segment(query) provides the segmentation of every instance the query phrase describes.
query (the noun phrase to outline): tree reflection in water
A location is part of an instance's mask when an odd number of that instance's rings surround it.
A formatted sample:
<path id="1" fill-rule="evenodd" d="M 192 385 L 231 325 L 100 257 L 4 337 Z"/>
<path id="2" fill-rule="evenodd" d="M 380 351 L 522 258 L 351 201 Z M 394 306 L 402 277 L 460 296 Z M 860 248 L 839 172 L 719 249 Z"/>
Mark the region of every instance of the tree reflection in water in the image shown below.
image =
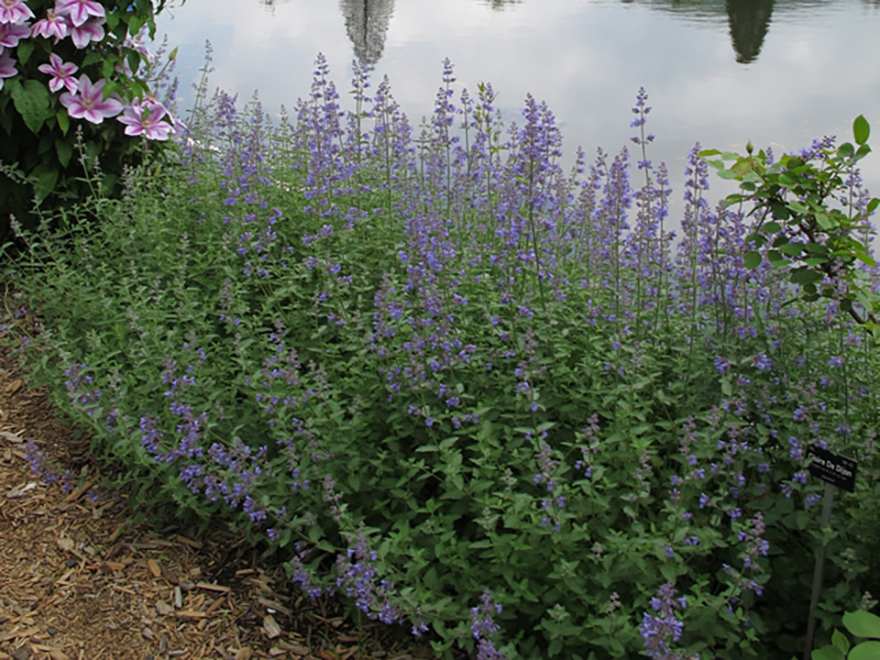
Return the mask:
<path id="1" fill-rule="evenodd" d="M 726 6 L 729 22 L 732 44 L 735 51 L 737 62 L 746 64 L 754 61 L 758 56 L 769 27 L 774 4 L 774 0 L 726 0 Z"/>
<path id="2" fill-rule="evenodd" d="M 374 64 L 378 62 L 382 55 L 386 38 L 394 8 L 394 0 L 340 0 L 340 8 L 345 19 L 346 31 L 353 44 L 355 57 L 365 63 Z"/>

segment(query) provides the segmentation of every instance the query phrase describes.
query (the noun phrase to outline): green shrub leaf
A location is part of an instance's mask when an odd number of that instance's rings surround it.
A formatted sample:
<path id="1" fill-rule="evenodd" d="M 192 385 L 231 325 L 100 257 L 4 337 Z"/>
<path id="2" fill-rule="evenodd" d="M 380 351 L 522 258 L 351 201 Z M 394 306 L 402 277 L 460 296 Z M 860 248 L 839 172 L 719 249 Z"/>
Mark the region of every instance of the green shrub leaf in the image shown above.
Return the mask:
<path id="1" fill-rule="evenodd" d="M 859 644 L 854 647 L 848 656 L 848 660 L 880 660 L 880 642 L 876 641 L 868 641 Z"/>
<path id="2" fill-rule="evenodd" d="M 880 617 L 866 611 L 860 610 L 853 612 L 848 612 L 843 615 L 843 622 L 848 631 L 857 637 L 880 639 Z"/>
<path id="3" fill-rule="evenodd" d="M 16 108 L 27 126 L 32 132 L 37 133 L 43 125 L 46 119 L 54 113 L 50 109 L 51 97 L 50 93 L 44 84 L 35 80 L 27 80 L 24 84 L 12 88 L 11 93 Z"/>
<path id="4" fill-rule="evenodd" d="M 863 115 L 859 115 L 854 121 L 853 126 L 853 132 L 856 143 L 863 146 L 868 140 L 870 133 L 870 127 L 868 122 Z"/>

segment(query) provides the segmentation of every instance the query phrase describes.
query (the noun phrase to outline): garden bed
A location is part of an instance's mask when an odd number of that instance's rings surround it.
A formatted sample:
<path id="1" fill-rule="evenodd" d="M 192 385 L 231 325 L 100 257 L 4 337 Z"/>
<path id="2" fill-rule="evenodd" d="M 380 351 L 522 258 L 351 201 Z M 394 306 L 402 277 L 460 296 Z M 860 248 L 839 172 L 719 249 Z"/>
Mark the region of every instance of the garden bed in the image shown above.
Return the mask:
<path id="1" fill-rule="evenodd" d="M 362 658 L 431 658 L 429 651 L 384 647 L 378 636 L 388 631 L 384 626 L 366 625 L 361 636 L 339 617 L 333 601 L 304 599 L 285 577 L 283 569 L 257 561 L 257 552 L 233 534 L 217 530 L 199 538 L 172 524 L 158 533 L 148 524 L 131 525 L 131 513 L 117 495 L 99 490 L 101 481 L 96 464 L 87 457 L 88 441 L 60 419 L 43 391 L 27 389 L 27 378 L 6 348 L 0 350 L 0 539 L 0 660 L 105 658 L 124 659 L 257 658 L 351 660 Z M 43 465 L 54 471 L 70 470 L 77 477 L 66 494 L 61 482 L 47 483 L 32 471 L 25 444 L 30 439 L 42 453 Z"/>

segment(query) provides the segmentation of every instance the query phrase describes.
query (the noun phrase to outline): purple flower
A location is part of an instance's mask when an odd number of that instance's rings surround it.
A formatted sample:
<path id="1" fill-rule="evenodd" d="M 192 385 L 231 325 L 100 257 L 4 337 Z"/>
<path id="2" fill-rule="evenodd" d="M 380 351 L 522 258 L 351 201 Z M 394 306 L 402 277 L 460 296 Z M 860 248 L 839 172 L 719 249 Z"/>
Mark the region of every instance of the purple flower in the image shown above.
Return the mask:
<path id="1" fill-rule="evenodd" d="M 489 640 L 481 639 L 478 644 L 476 660 L 504 660 L 503 654 L 495 648 L 493 644 Z"/>
<path id="2" fill-rule="evenodd" d="M 123 106 L 121 102 L 113 98 L 103 99 L 103 90 L 106 80 L 101 80 L 93 84 L 89 77 L 83 73 L 79 80 L 77 94 L 66 92 L 61 95 L 60 103 L 68 109 L 68 114 L 73 118 L 79 119 L 83 118 L 94 124 L 101 124 L 105 118 L 113 117 L 122 112 Z"/>
<path id="3" fill-rule="evenodd" d="M 490 592 L 486 588 L 480 598 L 481 604 L 473 608 L 471 612 L 471 628 L 474 639 L 480 640 L 488 637 L 496 633 L 500 630 L 499 626 L 494 622 L 493 615 L 502 613 L 502 606 L 494 602 Z"/>
<path id="4" fill-rule="evenodd" d="M 679 640 L 683 631 L 683 624 L 676 616 L 676 611 L 686 607 L 686 597 L 675 598 L 676 591 L 672 583 L 666 583 L 659 588 L 658 595 L 651 599 L 651 607 L 657 614 L 652 614 L 646 611 L 643 615 L 643 621 L 639 631 L 644 641 L 645 652 L 648 657 L 657 659 L 670 660 L 682 657 L 671 649 L 671 645 Z"/>
<path id="5" fill-rule="evenodd" d="M 38 70 L 51 76 L 48 87 L 52 92 L 56 92 L 63 88 L 67 89 L 69 93 L 74 94 L 77 92 L 78 84 L 73 75 L 78 69 L 77 65 L 70 63 L 65 63 L 56 53 L 50 53 L 50 64 L 43 64 L 38 67 Z"/>
<path id="6" fill-rule="evenodd" d="M 753 357 L 753 365 L 761 371 L 765 371 L 771 369 L 773 364 L 769 357 L 763 351 Z"/>

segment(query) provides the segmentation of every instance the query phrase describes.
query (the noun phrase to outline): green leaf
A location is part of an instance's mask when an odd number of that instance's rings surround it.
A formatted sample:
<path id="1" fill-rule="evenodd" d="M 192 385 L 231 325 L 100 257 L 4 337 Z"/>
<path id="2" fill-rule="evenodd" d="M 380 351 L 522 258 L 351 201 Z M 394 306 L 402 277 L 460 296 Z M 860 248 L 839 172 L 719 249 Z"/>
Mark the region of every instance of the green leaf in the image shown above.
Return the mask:
<path id="1" fill-rule="evenodd" d="M 843 623 L 849 632 L 857 637 L 866 638 L 873 638 L 880 639 L 880 617 L 867 611 L 859 610 L 860 611 L 848 612 L 843 615 Z"/>
<path id="2" fill-rule="evenodd" d="M 781 252 L 789 256 L 794 257 L 800 257 L 802 250 L 802 244 L 796 243 L 785 243 L 779 247 Z"/>
<path id="3" fill-rule="evenodd" d="M 749 269 L 753 269 L 757 268 L 760 264 L 762 260 L 761 254 L 755 251 L 749 251 L 744 254 L 744 265 Z"/>
<path id="4" fill-rule="evenodd" d="M 770 250 L 767 255 L 769 264 L 774 267 L 785 265 L 787 262 L 786 258 L 777 250 Z"/>
<path id="5" fill-rule="evenodd" d="M 104 60 L 104 56 L 100 52 L 92 51 L 86 55 L 80 68 L 82 69 L 96 62 L 100 62 Z"/>
<path id="6" fill-rule="evenodd" d="M 67 167 L 72 156 L 73 151 L 73 147 L 70 141 L 66 140 L 55 140 L 55 146 L 59 161 L 63 167 Z"/>
<path id="7" fill-rule="evenodd" d="M 863 115 L 859 115 L 853 122 L 853 130 L 854 138 L 857 144 L 862 145 L 866 143 L 870 134 L 870 127 L 868 122 Z"/>
<path id="8" fill-rule="evenodd" d="M 27 126 L 33 133 L 37 133 L 43 125 L 46 119 L 54 113 L 50 109 L 51 96 L 45 85 L 35 80 L 28 80 L 22 85 L 11 88 L 11 92 L 15 106 Z"/>
<path id="9" fill-rule="evenodd" d="M 774 221 L 771 221 L 764 224 L 764 230 L 769 233 L 776 233 L 780 231 L 782 227 L 779 223 Z"/>
<path id="10" fill-rule="evenodd" d="M 854 255 L 856 259 L 857 259 L 866 265 L 870 267 L 876 266 L 876 261 L 869 255 L 865 253 L 860 252 L 856 252 Z"/>
<path id="11" fill-rule="evenodd" d="M 836 223 L 831 220 L 826 213 L 818 212 L 815 215 L 816 220 L 819 225 L 823 230 L 828 231 L 832 230 L 836 228 Z"/>
<path id="12" fill-rule="evenodd" d="M 840 652 L 837 648 L 829 645 L 812 651 L 811 658 L 813 660 L 845 660 L 846 656 Z"/>
<path id="13" fill-rule="evenodd" d="M 880 660 L 880 642 L 876 641 L 868 641 L 859 644 L 854 647 L 848 656 L 848 660 Z"/>
<path id="14" fill-rule="evenodd" d="M 70 118 L 66 109 L 59 109 L 56 114 L 58 125 L 62 132 L 65 137 L 69 129 L 70 123 Z"/>
<path id="15" fill-rule="evenodd" d="M 845 635 L 835 628 L 832 637 L 832 645 L 837 649 L 845 656 L 848 652 L 850 648 L 850 644 Z"/>
<path id="16" fill-rule="evenodd" d="M 54 189 L 59 176 L 59 170 L 41 166 L 35 169 L 34 174 L 38 175 L 35 184 L 35 190 L 38 201 L 44 200 Z"/>
<path id="17" fill-rule="evenodd" d="M 804 268 L 793 271 L 790 277 L 790 281 L 795 284 L 798 284 L 804 286 L 808 284 L 814 284 L 823 279 L 824 275 L 820 272 L 813 270 Z"/>
<path id="18" fill-rule="evenodd" d="M 34 41 L 20 41 L 16 52 L 17 58 L 22 65 L 26 65 L 34 50 Z"/>

